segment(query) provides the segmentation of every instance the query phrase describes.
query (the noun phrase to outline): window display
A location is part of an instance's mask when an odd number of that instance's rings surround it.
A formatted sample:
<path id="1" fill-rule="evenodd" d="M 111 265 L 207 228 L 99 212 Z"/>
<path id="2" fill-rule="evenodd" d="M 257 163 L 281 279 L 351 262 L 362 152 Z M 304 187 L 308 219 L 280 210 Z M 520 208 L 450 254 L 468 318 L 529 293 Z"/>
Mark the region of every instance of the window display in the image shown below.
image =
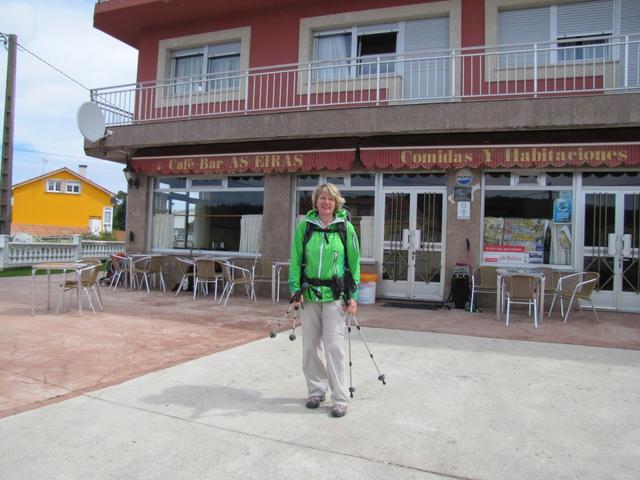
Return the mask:
<path id="1" fill-rule="evenodd" d="M 493 264 L 507 264 L 567 265 L 571 264 L 572 240 L 572 189 L 559 187 L 552 189 L 545 189 L 545 176 L 541 175 L 541 187 L 528 186 L 527 190 L 518 189 L 516 185 L 510 186 L 503 185 L 490 186 L 495 182 L 485 183 L 484 202 L 484 222 L 482 256 L 482 262 Z M 489 175 L 495 180 L 496 176 L 492 171 Z"/>

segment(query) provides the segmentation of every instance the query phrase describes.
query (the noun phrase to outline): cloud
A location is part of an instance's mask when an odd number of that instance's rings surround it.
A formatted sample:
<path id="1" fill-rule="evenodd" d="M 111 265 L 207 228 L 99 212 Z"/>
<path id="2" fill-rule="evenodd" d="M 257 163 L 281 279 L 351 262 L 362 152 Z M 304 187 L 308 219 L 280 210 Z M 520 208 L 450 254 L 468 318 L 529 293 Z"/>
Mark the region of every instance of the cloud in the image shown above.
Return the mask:
<path id="1" fill-rule="evenodd" d="M 13 184 L 41 174 L 44 165 L 47 172 L 65 166 L 77 171 L 77 164 L 88 164 L 88 178 L 113 191 L 126 189 L 121 165 L 84 156 L 83 139 L 77 127 L 76 116 L 79 106 L 89 100 L 89 91 L 19 48 L 17 62 Z M 93 28 L 93 12 L 95 0 L 40 0 L 22 1 L 0 0 L 0 32 L 17 34 L 18 43 L 88 88 L 134 83 L 136 79 L 137 51 L 121 42 Z M 4 109 L 5 86 L 7 55 L 6 49 L 0 47 L 0 107 Z M 44 154 L 25 151 L 35 150 Z"/>

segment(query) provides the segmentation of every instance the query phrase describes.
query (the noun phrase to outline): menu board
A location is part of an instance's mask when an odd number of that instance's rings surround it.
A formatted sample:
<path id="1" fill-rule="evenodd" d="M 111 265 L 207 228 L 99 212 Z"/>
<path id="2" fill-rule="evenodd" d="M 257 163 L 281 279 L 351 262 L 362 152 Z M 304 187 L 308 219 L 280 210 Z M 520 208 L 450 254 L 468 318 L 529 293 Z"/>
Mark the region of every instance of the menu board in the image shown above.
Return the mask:
<path id="1" fill-rule="evenodd" d="M 544 219 L 506 218 L 486 217 L 485 221 L 483 261 L 490 263 L 524 263 L 541 264 L 544 260 L 544 240 L 549 221 Z"/>

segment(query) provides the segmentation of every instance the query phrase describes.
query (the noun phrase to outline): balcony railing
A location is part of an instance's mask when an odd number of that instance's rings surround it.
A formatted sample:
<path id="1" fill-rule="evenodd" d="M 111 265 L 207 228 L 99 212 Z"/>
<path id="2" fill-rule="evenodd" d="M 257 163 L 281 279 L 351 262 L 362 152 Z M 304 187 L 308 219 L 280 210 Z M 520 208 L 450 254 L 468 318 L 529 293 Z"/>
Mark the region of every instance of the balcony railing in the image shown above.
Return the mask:
<path id="1" fill-rule="evenodd" d="M 273 66 L 233 72 L 146 82 L 92 90 L 91 99 L 102 107 L 107 126 L 127 125 L 145 122 L 225 115 L 245 115 L 278 111 L 411 104 L 433 102 L 500 100 L 511 98 L 533 98 L 587 94 L 640 92 L 640 33 L 618 37 L 606 36 L 580 38 L 580 42 L 568 40 L 548 43 L 489 46 L 371 57 L 362 57 L 302 64 Z"/>

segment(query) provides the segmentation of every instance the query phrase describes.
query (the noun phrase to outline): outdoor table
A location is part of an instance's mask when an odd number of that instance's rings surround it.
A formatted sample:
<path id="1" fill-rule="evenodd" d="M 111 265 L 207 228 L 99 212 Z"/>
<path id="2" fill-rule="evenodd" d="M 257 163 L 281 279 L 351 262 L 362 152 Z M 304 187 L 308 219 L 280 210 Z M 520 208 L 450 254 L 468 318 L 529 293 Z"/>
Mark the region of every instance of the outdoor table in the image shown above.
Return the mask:
<path id="1" fill-rule="evenodd" d="M 282 269 L 285 267 L 290 265 L 290 261 L 276 261 L 272 263 L 271 282 L 271 295 L 273 303 L 278 303 L 280 299 L 280 284 Z"/>
<path id="2" fill-rule="evenodd" d="M 503 315 L 503 307 L 502 290 L 505 278 L 512 275 L 522 275 L 534 277 L 538 282 L 538 297 L 537 301 L 538 305 L 538 315 L 539 323 L 542 323 L 542 319 L 544 314 L 544 304 L 545 276 L 543 271 L 539 268 L 515 267 L 513 268 L 498 268 L 496 271 L 497 275 L 496 302 L 496 314 L 498 319 L 501 320 Z"/>
<path id="3" fill-rule="evenodd" d="M 48 263 L 37 264 L 32 266 L 32 296 L 31 315 L 34 316 L 35 305 L 36 271 L 43 270 L 47 271 L 48 284 L 47 289 L 47 310 L 50 310 L 50 298 L 51 276 L 51 270 L 62 270 L 64 276 L 66 277 L 67 272 L 73 271 L 77 275 L 82 269 L 90 266 L 91 265 L 80 262 L 46 262 Z M 80 315 L 82 312 L 81 301 L 79 307 Z"/>

